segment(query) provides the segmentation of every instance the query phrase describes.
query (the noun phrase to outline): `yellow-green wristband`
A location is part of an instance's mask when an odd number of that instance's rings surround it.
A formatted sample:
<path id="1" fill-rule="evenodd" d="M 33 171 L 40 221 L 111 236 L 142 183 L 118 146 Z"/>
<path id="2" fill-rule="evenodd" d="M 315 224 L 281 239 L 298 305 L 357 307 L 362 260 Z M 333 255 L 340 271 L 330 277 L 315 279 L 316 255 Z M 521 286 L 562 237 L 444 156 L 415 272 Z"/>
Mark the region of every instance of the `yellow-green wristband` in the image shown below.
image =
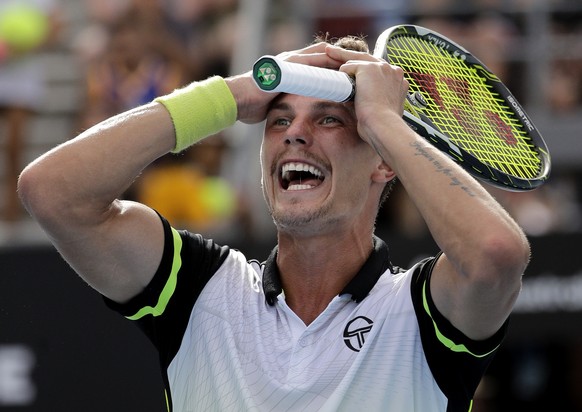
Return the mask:
<path id="1" fill-rule="evenodd" d="M 216 76 L 200 82 L 195 82 L 183 88 L 178 89 L 167 95 L 159 97 L 154 100 L 164 105 L 170 114 L 174 125 L 176 136 L 176 144 L 172 152 L 177 153 L 189 147 L 204 138 L 231 126 L 235 123 L 237 115 L 237 108 L 235 100 L 231 92 L 223 78 Z"/>

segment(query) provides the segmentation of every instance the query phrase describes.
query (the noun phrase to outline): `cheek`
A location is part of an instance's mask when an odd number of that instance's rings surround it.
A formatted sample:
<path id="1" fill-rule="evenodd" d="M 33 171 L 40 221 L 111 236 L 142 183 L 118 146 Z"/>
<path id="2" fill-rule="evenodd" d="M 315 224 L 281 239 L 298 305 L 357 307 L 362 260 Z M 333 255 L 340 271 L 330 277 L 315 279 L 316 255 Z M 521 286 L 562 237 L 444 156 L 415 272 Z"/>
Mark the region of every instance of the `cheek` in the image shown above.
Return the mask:
<path id="1" fill-rule="evenodd" d="M 262 149 L 261 148 L 260 157 L 261 177 L 260 182 L 263 193 L 265 199 L 269 204 L 269 197 L 272 192 L 273 194 L 273 181 L 271 175 L 270 164 L 268 160 L 266 159 Z"/>
<path id="2" fill-rule="evenodd" d="M 374 163 L 375 158 L 360 150 L 353 150 L 350 156 L 343 157 L 335 166 L 336 181 L 340 187 L 350 192 L 350 198 L 364 196 L 371 185 L 373 171 L 371 167 Z"/>

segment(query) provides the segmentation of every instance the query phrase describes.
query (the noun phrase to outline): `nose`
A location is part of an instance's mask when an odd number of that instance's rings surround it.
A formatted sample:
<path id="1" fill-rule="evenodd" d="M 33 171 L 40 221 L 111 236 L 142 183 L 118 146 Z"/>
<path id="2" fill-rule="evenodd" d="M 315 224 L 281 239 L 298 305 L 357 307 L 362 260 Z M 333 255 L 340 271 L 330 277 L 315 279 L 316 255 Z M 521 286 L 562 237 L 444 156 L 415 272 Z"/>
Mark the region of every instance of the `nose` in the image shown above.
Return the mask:
<path id="1" fill-rule="evenodd" d="M 291 124 L 287 130 L 285 136 L 285 144 L 290 145 L 307 145 L 311 144 L 312 138 L 311 130 L 310 129 L 305 122 L 295 119 Z"/>
<path id="2" fill-rule="evenodd" d="M 305 138 L 300 136 L 287 136 L 286 140 L 285 138 L 285 143 L 289 145 L 294 144 L 303 145 L 307 144 L 307 142 Z"/>

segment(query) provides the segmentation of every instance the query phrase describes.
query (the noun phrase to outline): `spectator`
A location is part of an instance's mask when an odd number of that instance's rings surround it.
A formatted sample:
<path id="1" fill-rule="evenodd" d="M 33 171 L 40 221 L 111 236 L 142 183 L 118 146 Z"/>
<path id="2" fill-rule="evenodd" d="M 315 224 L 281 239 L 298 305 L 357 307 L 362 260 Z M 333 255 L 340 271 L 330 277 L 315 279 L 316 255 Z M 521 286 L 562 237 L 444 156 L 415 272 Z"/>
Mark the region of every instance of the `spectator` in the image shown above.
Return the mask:
<path id="1" fill-rule="evenodd" d="M 138 201 L 146 204 L 165 216 L 172 223 L 194 230 L 203 230 L 211 233 L 213 237 L 225 239 L 241 234 L 239 230 L 247 230 L 237 219 L 242 218 L 237 195 L 231 183 L 221 176 L 221 162 L 226 148 L 224 139 L 215 136 L 215 140 L 202 142 L 183 156 L 167 156 L 159 159 L 153 167 L 147 168 L 134 186 L 133 197 Z"/>
<path id="2" fill-rule="evenodd" d="M 81 116 L 82 127 L 86 128 L 108 117 L 151 101 L 156 95 L 168 93 L 189 81 L 193 74 L 192 65 L 182 42 L 173 31 L 159 0 L 131 1 L 128 8 L 97 10 L 98 24 L 108 29 L 108 42 L 98 59 L 93 57 L 86 71 L 87 98 L 86 105 Z M 236 194 L 230 183 L 221 176 L 220 164 L 223 152 L 227 149 L 223 140 L 216 139 L 222 144 L 202 144 L 195 148 L 186 156 L 165 156 L 146 169 L 140 179 L 125 193 L 125 197 L 138 200 L 165 214 L 171 222 L 194 229 L 233 234 L 238 211 Z M 201 36 L 198 42 L 203 48 L 198 58 L 199 74 L 211 69 L 207 69 L 219 64 L 225 72 L 230 57 L 231 43 L 225 18 L 220 14 L 221 18 L 216 21 L 206 36 Z M 86 53 L 81 49 L 81 56 L 91 56 L 92 52 Z"/>
<path id="3" fill-rule="evenodd" d="M 180 86 L 185 80 L 185 72 L 182 65 L 159 52 L 158 48 L 153 44 L 151 29 L 139 19 L 139 15 L 130 12 L 113 24 L 107 49 L 99 60 L 87 67 L 86 78 L 86 104 L 81 116 L 83 127 L 88 127 L 110 116 L 148 102 L 161 93 L 167 93 Z"/>
<path id="4" fill-rule="evenodd" d="M 22 166 L 24 152 L 30 120 L 42 103 L 46 87 L 44 70 L 39 59 L 39 51 L 45 46 L 55 41 L 61 25 L 56 0 L 3 0 L 0 4 L 0 112 L 5 129 L 5 158 L 3 195 L 4 203 L 0 219 L 7 222 L 19 220 L 23 213 L 16 191 L 16 182 Z"/>

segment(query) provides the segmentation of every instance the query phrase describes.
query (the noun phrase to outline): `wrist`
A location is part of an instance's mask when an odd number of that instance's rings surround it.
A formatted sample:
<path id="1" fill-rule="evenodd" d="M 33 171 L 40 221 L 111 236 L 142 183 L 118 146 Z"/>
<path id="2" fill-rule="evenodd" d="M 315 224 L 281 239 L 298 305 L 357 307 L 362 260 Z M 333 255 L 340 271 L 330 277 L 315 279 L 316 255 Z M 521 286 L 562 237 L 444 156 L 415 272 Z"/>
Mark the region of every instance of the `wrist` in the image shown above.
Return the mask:
<path id="1" fill-rule="evenodd" d="M 225 81 L 232 93 L 237 105 L 237 120 L 248 124 L 252 124 L 264 121 L 269 103 L 275 95 L 261 91 L 254 82 L 251 72 L 246 73 L 226 78 Z"/>
<path id="2" fill-rule="evenodd" d="M 154 101 L 162 104 L 168 111 L 173 121 L 176 137 L 176 144 L 172 152 L 177 153 L 205 138 L 233 125 L 237 117 L 237 107 L 233 95 L 222 77 L 215 76 L 200 82 L 195 82 L 181 89 L 176 90 L 170 94 L 156 98 Z"/>

